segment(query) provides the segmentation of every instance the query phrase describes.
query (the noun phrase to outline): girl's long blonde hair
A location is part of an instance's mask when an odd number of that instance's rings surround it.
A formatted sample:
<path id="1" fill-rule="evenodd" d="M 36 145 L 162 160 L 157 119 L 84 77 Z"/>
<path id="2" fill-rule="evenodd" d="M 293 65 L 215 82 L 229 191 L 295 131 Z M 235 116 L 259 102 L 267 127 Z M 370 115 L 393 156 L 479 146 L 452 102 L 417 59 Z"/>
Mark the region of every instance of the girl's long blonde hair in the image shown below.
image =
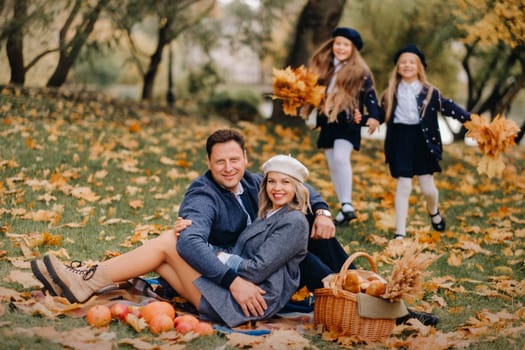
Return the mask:
<path id="1" fill-rule="evenodd" d="M 310 210 L 309 197 L 309 192 L 305 185 L 301 182 L 294 178 L 290 176 L 291 181 L 295 186 L 295 195 L 292 201 L 288 205 L 289 209 L 298 210 L 305 214 Z M 259 199 L 259 208 L 258 215 L 261 219 L 273 208 L 273 204 L 270 199 L 266 191 L 268 178 L 267 173 L 263 178 L 261 183 L 260 190 L 258 195 Z"/>
<path id="2" fill-rule="evenodd" d="M 381 99 L 383 106 L 385 110 L 385 122 L 389 121 L 391 117 L 394 102 L 396 94 L 397 88 L 402 79 L 401 75 L 398 73 L 399 69 L 399 58 L 396 63 L 394 68 L 390 74 L 390 76 L 387 89 L 383 93 Z M 426 76 L 425 69 L 422 63 L 418 57 L 417 62 L 417 77 L 420 82 L 425 85 L 432 87 L 428 81 Z"/>
<path id="3" fill-rule="evenodd" d="M 367 76 L 373 79 L 370 69 L 360 54 L 356 46 L 352 43 L 353 48 L 350 56 L 341 69 L 335 74 L 337 75 L 334 87 L 330 93 L 325 96 L 321 110 L 328 118 L 329 123 L 337 120 L 337 115 L 344 110 L 353 113 L 354 109 L 359 107 L 359 98 L 363 80 Z M 334 37 L 324 42 L 314 54 L 311 61 L 311 70 L 315 73 L 319 75 L 319 84 L 323 85 L 328 87 L 335 71 L 334 60 L 333 47 Z"/>

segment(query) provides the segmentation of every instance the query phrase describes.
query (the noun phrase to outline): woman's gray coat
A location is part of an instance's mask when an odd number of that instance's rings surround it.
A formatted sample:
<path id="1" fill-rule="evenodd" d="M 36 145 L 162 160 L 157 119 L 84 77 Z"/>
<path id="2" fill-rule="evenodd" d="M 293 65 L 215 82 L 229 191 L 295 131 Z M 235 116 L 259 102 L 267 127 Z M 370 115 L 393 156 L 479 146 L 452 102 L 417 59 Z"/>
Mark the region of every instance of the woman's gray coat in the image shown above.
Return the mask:
<path id="1" fill-rule="evenodd" d="M 306 255 L 309 230 L 305 215 L 296 210 L 289 210 L 286 206 L 266 219 L 257 219 L 242 232 L 234 248 L 231 252 L 243 258 L 237 270 L 238 275 L 256 284 L 267 292 L 263 295 L 268 307 L 263 317 L 246 317 L 238 303 L 234 299 L 229 290 L 224 288 L 203 276 L 193 282 L 203 295 L 198 309 L 202 317 L 212 321 L 224 322 L 231 327 L 239 325 L 248 321 L 269 318 L 282 309 L 298 288 L 300 279 L 299 264 Z"/>

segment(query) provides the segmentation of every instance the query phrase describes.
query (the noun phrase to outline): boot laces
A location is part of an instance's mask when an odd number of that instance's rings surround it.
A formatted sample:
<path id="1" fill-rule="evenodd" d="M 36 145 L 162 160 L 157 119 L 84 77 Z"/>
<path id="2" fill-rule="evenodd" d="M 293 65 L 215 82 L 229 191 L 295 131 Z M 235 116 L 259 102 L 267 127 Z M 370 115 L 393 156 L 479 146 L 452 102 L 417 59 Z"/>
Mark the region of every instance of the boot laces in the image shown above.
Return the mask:
<path id="1" fill-rule="evenodd" d="M 88 268 L 81 269 L 82 265 L 82 261 L 76 260 L 71 262 L 69 266 L 67 265 L 66 264 L 66 268 L 70 271 L 78 274 L 81 275 L 83 280 L 90 280 L 94 275 L 97 269 L 98 265 L 94 265 Z"/>

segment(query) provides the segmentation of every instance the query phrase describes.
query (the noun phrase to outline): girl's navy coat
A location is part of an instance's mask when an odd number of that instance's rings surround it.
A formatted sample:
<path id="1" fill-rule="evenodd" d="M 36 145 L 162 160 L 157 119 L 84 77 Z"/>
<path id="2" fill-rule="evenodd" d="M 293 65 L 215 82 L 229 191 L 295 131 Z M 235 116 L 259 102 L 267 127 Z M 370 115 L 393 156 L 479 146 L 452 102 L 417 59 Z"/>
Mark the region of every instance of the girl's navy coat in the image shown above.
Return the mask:
<path id="1" fill-rule="evenodd" d="M 420 120 L 419 125 L 425 139 L 427 148 L 430 154 L 438 160 L 442 160 L 443 147 L 438 122 L 438 112 L 445 116 L 451 117 L 463 123 L 470 120 L 470 113 L 455 103 L 450 99 L 448 99 L 441 95 L 438 89 L 432 88 L 425 84 L 417 97 L 417 103 L 420 114 Z M 392 113 L 387 124 L 387 130 L 385 142 L 385 156 L 387 164 L 392 158 L 392 145 L 394 141 L 392 137 L 391 127 L 393 124 L 395 108 L 398 102 L 394 99 Z M 381 122 L 385 121 L 385 110 L 381 103 L 380 112 Z M 431 92 L 426 108 L 424 108 L 430 88 Z M 366 118 L 363 118 L 362 124 L 366 123 Z"/>
<path id="2" fill-rule="evenodd" d="M 361 125 L 355 123 L 353 119 L 353 111 L 342 111 L 338 114 L 337 121 L 329 123 L 327 116 L 320 114 L 317 120 L 317 124 L 320 128 L 320 132 L 317 144 L 317 148 L 333 148 L 335 139 L 344 139 L 352 143 L 354 149 L 359 151 L 361 139 Z M 375 117 L 379 115 L 377 97 L 374 88 L 373 81 L 371 76 L 365 76 L 363 81 L 359 96 L 359 109 L 363 115 L 365 105 L 367 110 L 367 115 Z"/>

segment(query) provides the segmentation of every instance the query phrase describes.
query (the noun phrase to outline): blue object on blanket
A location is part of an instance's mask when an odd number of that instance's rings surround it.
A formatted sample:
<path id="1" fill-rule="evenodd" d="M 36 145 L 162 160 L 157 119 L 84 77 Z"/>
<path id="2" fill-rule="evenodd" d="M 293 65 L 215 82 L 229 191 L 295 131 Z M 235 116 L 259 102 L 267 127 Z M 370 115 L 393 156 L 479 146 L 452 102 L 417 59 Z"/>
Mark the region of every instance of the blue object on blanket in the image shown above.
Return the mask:
<path id="1" fill-rule="evenodd" d="M 279 313 L 290 313 L 295 312 L 304 313 L 308 313 L 313 312 L 314 307 L 312 306 L 314 305 L 300 305 L 293 303 L 287 303 Z"/>
<path id="2" fill-rule="evenodd" d="M 142 278 L 150 284 L 153 285 L 159 285 L 160 283 L 158 279 L 159 278 Z"/>
<path id="3" fill-rule="evenodd" d="M 283 308 L 279 313 L 290 313 L 294 312 L 307 313 L 313 312 L 314 306 L 315 298 L 316 297 L 312 296 L 300 301 L 289 301 Z"/>
<path id="4" fill-rule="evenodd" d="M 235 330 L 225 326 L 215 325 L 214 324 L 213 329 L 219 332 L 228 333 L 226 334 L 235 333 L 240 333 L 248 335 L 252 335 L 254 336 L 270 334 L 270 332 L 272 331 L 263 329 L 257 330 Z"/>

